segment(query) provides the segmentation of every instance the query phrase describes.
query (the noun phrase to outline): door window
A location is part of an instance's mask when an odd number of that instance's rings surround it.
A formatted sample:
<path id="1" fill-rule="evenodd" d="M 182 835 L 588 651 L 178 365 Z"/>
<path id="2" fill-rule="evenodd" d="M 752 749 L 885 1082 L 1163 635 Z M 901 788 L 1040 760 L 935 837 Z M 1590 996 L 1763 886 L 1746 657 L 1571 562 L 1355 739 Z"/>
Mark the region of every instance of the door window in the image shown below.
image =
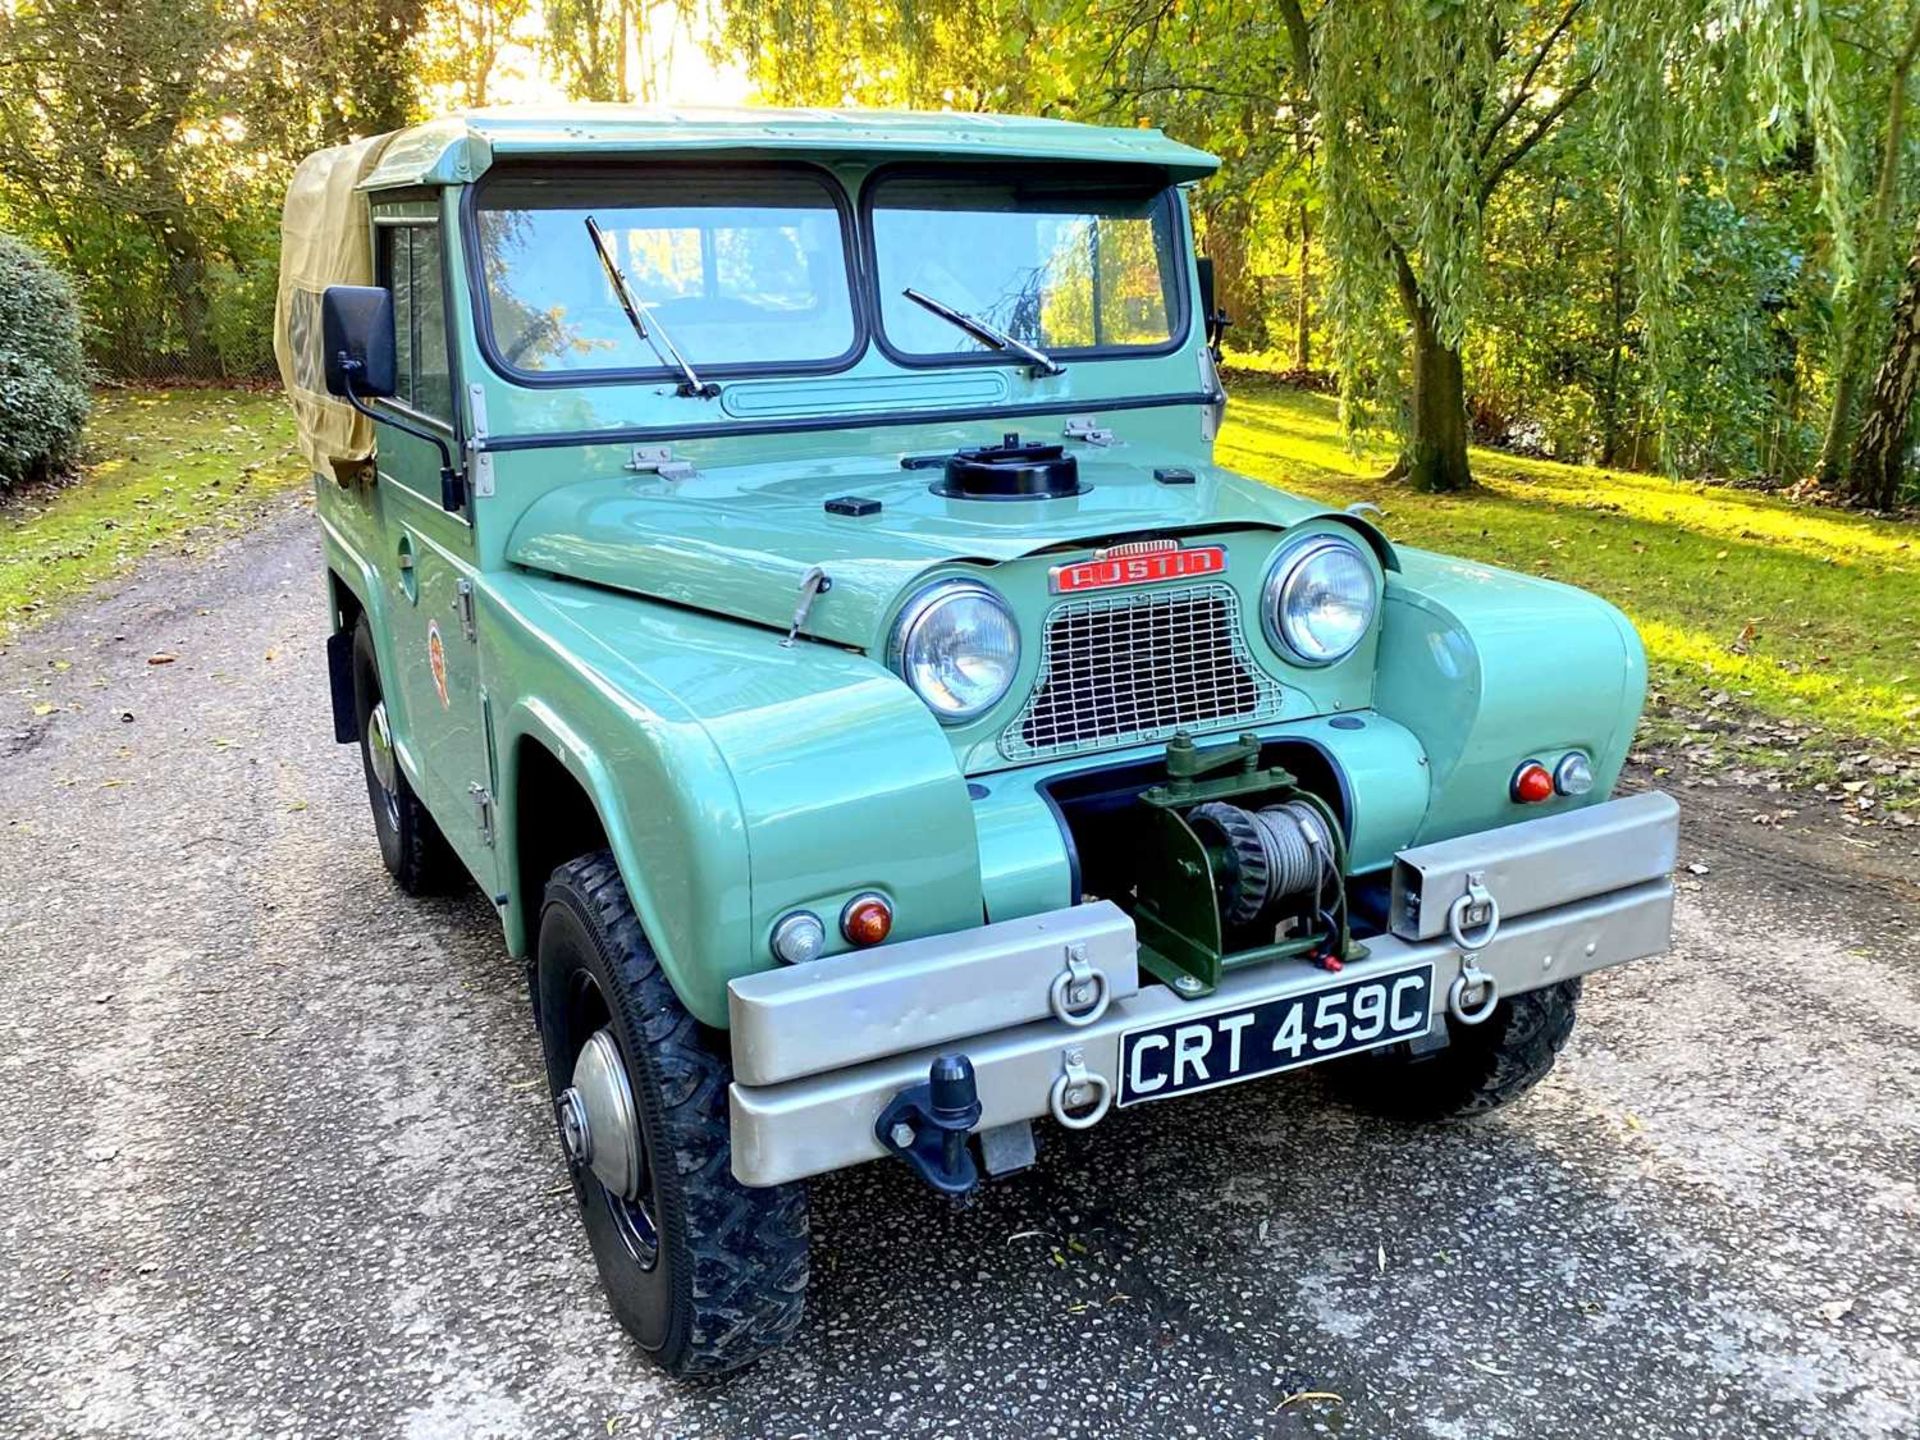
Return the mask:
<path id="1" fill-rule="evenodd" d="M 452 391 L 441 258 L 441 236 L 437 223 L 382 225 L 381 230 L 381 278 L 393 294 L 396 336 L 396 400 L 414 411 L 450 423 L 452 418 Z"/>

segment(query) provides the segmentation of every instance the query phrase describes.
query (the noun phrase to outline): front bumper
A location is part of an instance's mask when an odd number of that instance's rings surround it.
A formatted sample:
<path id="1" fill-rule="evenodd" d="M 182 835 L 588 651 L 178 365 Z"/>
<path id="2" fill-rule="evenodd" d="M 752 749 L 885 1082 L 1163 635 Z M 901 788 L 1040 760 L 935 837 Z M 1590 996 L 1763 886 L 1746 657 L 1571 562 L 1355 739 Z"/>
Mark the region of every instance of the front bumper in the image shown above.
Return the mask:
<path id="1" fill-rule="evenodd" d="M 1117 1080 L 1122 1034 L 1143 1026 L 1216 1014 L 1324 988 L 1333 978 L 1305 961 L 1283 961 L 1227 971 L 1219 988 L 1202 1002 L 1188 1002 L 1161 985 L 1139 989 L 1131 922 L 1111 904 L 1098 903 L 737 980 L 731 986 L 735 1081 L 730 1094 L 734 1175 L 743 1183 L 763 1187 L 841 1168 L 887 1154 L 874 1133 L 875 1119 L 897 1093 L 925 1080 L 934 1054 L 959 1050 L 972 1060 L 982 1111 L 977 1130 L 1056 1114 L 1066 1075 L 1077 1089 Z M 1470 964 L 1508 996 L 1666 950 L 1670 940 L 1678 808 L 1668 796 L 1647 794 L 1402 852 L 1395 866 L 1391 934 L 1367 937 L 1368 957 L 1343 971 L 1343 983 L 1429 961 L 1435 966 L 1430 1026 L 1440 1025 L 1453 983 Z M 1488 895 L 1500 917 L 1489 936 Z"/>

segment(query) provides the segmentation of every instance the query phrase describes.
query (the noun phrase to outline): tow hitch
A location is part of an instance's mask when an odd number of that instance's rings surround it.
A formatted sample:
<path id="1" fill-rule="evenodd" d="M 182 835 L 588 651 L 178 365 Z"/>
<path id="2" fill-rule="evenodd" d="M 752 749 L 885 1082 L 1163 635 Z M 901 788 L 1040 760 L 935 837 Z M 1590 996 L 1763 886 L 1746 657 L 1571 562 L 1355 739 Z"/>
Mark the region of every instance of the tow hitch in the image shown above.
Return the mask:
<path id="1" fill-rule="evenodd" d="M 968 1147 L 968 1136 L 982 1114 L 972 1063 L 964 1054 L 942 1054 L 931 1062 L 928 1082 L 903 1090 L 883 1109 L 875 1124 L 876 1139 L 891 1153 L 906 1161 L 934 1191 L 961 1199 L 979 1186 L 978 1169 Z"/>

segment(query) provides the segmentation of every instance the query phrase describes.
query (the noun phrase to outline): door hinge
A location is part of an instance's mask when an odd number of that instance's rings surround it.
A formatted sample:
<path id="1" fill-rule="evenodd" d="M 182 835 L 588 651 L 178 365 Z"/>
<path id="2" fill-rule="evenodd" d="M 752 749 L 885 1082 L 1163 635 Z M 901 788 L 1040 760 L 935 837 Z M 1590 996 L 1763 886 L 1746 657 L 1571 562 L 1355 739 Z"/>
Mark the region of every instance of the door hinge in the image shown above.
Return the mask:
<path id="1" fill-rule="evenodd" d="M 669 446 L 633 446 L 625 469 L 638 473 L 657 473 L 663 480 L 678 481 L 692 478 L 697 470 L 690 460 L 675 459 Z"/>
<path id="2" fill-rule="evenodd" d="M 479 383 L 468 385 L 470 426 L 471 432 L 466 442 L 471 495 L 478 498 L 492 497 L 495 493 L 493 454 L 482 447 L 488 436 L 488 428 L 484 389 Z"/>
<path id="3" fill-rule="evenodd" d="M 488 788 L 476 782 L 470 785 L 470 795 L 475 808 L 477 824 L 483 844 L 490 848 L 495 844 L 493 797 Z"/>
<path id="4" fill-rule="evenodd" d="M 464 637 L 469 643 L 477 640 L 477 626 L 473 583 L 470 579 L 462 578 L 456 581 L 456 604 Z"/>
<path id="5" fill-rule="evenodd" d="M 1064 428 L 1064 439 L 1078 440 L 1097 447 L 1112 446 L 1116 441 L 1115 432 L 1110 428 L 1099 426 L 1096 417 L 1083 416 L 1067 418 Z"/>

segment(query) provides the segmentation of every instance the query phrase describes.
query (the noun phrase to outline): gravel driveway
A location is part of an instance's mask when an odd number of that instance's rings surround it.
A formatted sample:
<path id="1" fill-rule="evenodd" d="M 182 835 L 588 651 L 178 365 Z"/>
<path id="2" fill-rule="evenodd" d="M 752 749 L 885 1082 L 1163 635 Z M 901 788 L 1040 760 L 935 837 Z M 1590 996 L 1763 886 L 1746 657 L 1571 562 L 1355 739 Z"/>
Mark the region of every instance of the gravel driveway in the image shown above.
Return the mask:
<path id="1" fill-rule="evenodd" d="M 885 1164 L 817 1183 L 811 1320 L 792 1348 L 731 1381 L 679 1386 L 652 1375 L 605 1315 L 552 1137 L 524 991 L 484 901 L 407 902 L 379 867 L 354 752 L 331 744 L 320 647 L 325 624 L 312 522 L 293 508 L 210 563 L 151 565 L 126 589 L 20 639 L 0 661 L 0 1434 L 197 1436 L 759 1435 L 1150 1436 L 1916 1436 L 1920 1416 L 1920 904 L 1892 840 L 1762 830 L 1727 792 L 1688 792 L 1682 901 L 1673 956 L 1597 977 L 1563 1066 L 1521 1107 L 1480 1126 L 1420 1134 L 1337 1109 L 1308 1077 L 1118 1115 L 1084 1137 L 1045 1132 L 1040 1166 L 956 1214 Z"/>

